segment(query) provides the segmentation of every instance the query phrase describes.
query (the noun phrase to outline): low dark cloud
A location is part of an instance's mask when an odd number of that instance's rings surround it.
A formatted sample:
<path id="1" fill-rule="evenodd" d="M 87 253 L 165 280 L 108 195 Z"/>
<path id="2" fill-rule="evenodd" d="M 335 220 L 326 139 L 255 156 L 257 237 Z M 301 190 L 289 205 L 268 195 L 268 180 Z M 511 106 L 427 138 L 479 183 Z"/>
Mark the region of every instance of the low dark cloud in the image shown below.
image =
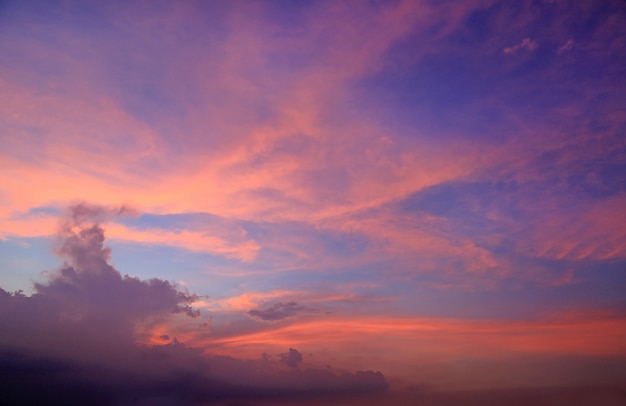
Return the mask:
<path id="1" fill-rule="evenodd" d="M 299 364 L 303 361 L 303 358 L 301 354 L 296 350 L 290 347 L 287 353 L 280 354 L 280 361 L 292 368 L 297 368 Z"/>
<path id="2" fill-rule="evenodd" d="M 293 317 L 305 313 L 315 312 L 315 310 L 299 305 L 293 301 L 285 303 L 281 302 L 275 303 L 265 308 L 261 308 L 253 309 L 248 312 L 249 315 L 255 318 L 266 321 L 275 321 L 282 320 L 289 317 Z"/>
<path id="3" fill-rule="evenodd" d="M 63 264 L 57 271 L 46 273 L 46 281 L 34 283 L 35 293 L 31 296 L 16 294 L 11 295 L 3 291 L 0 295 L 0 320 L 3 325 L 12 327 L 0 331 L 0 344 L 44 351 L 51 355 L 87 361 L 105 359 L 114 360 L 135 349 L 133 329 L 137 322 L 155 318 L 165 318 L 172 314 L 181 313 L 194 318 L 199 316 L 199 312 L 191 307 L 197 296 L 180 290 L 171 283 L 155 278 L 147 281 L 121 274 L 109 263 L 111 251 L 104 244 L 104 230 L 98 224 L 89 221 L 90 215 L 97 219 L 120 211 L 105 212 L 105 209 L 83 205 L 79 205 L 72 208 L 60 224 L 56 252 L 63 260 Z"/>
<path id="4" fill-rule="evenodd" d="M 246 361 L 228 357 L 206 355 L 202 350 L 187 346 L 170 333 L 159 335 L 163 345 L 146 346 L 136 343 L 135 330 L 138 323 L 166 322 L 168 318 L 187 318 L 197 324 L 202 315 L 192 306 L 199 297 L 161 279 L 142 280 L 122 274 L 110 264 L 111 250 L 105 246 L 105 233 L 98 221 L 125 213 L 126 209 L 112 210 L 80 204 L 71 208 L 60 224 L 56 252 L 63 259 L 63 265 L 54 271 L 44 274 L 44 279 L 34 284 L 34 295 L 0 291 L 0 404 L 118 404 L 194 405 L 222 399 L 282 399 L 297 394 L 344 393 L 385 390 L 388 384 L 379 372 L 338 373 L 330 370 L 297 369 L 303 358 L 297 350 L 291 349 L 277 360 Z M 293 314 L 302 310 L 297 304 L 288 304 L 275 307 L 274 313 Z"/>

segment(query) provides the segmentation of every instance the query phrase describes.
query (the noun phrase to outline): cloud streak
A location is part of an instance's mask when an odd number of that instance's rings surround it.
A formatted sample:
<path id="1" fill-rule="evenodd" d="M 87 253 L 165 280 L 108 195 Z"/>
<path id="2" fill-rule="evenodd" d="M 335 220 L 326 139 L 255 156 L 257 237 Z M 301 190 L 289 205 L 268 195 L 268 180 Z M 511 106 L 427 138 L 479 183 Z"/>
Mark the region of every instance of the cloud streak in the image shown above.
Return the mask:
<path id="1" fill-rule="evenodd" d="M 296 316 L 299 314 L 306 313 L 315 312 L 315 310 L 299 305 L 295 302 L 291 301 L 286 303 L 280 302 L 272 304 L 265 308 L 253 309 L 247 313 L 251 316 L 266 321 L 275 321 Z"/>

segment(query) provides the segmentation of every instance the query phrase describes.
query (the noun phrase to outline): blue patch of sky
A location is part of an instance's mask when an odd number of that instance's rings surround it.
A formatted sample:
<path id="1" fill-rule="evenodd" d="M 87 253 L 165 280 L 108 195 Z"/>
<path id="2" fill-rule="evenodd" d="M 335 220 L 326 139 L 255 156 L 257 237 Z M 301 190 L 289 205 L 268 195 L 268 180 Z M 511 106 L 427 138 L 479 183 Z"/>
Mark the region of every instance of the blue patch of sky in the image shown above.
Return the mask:
<path id="1" fill-rule="evenodd" d="M 623 293 L 626 289 L 626 261 L 566 261 L 535 259 L 524 259 L 519 265 L 528 268 L 539 269 L 548 282 L 550 276 L 556 280 L 567 271 L 573 271 L 573 283 L 555 286 L 535 281 L 522 281 L 513 277 L 508 280 L 495 276 L 493 282 L 497 283 L 498 289 L 489 288 L 468 290 L 463 288 L 463 279 L 458 280 L 458 286 L 444 275 L 433 273 L 416 275 L 412 280 L 405 280 L 401 283 L 395 283 L 399 308 L 414 314 L 440 317 L 498 319 L 506 320 L 517 319 L 540 318 L 572 310 L 616 308 L 626 310 L 626 300 Z M 472 275 L 466 277 L 471 281 Z M 436 286 L 448 285 L 444 288 Z"/>
<path id="2" fill-rule="evenodd" d="M 9 291 L 22 290 L 26 293 L 32 293 L 32 281 L 42 281 L 41 273 L 45 271 L 51 271 L 62 265 L 62 260 L 55 256 L 52 251 L 53 245 L 52 241 L 47 238 L 9 238 L 5 240 L 0 240 L 0 288 Z"/>
<path id="3" fill-rule="evenodd" d="M 69 39 L 83 38 L 103 29 L 101 16 L 87 2 L 70 10 L 57 2 L 34 1 L 26 3 L 12 1 L 0 16 L 3 22 L 0 26 L 4 26 L 3 33 L 0 37 L 0 48 L 4 50 L 0 54 L 0 61 L 20 68 L 11 70 L 16 73 L 18 78 L 25 66 L 37 75 L 27 77 L 31 86 L 35 85 L 32 80 L 46 80 L 65 77 L 71 73 L 66 68 L 66 58 L 49 58 L 50 54 L 73 56 L 80 58 L 85 56 L 76 53 L 83 50 L 68 43 Z M 13 47 L 14 44 L 21 44 L 20 40 L 26 40 L 29 45 L 39 46 L 47 50 L 47 54 L 33 53 L 31 48 L 27 47 L 23 49 Z M 3 38 L 11 38 L 11 42 L 2 41 Z M 71 35 L 68 31 L 74 31 L 79 35 Z"/>
<path id="4" fill-rule="evenodd" d="M 329 254 L 334 256 L 347 257 L 358 255 L 366 251 L 370 245 L 370 240 L 363 235 L 352 233 L 353 234 L 326 231 L 317 236 L 322 240 L 325 251 Z"/>
<path id="5" fill-rule="evenodd" d="M 271 31 L 271 35 L 274 40 L 279 41 L 285 40 L 290 41 L 304 37 L 307 33 L 308 27 L 310 21 L 310 13 L 315 11 L 315 5 L 318 4 L 317 0 L 304 0 L 295 2 L 288 0 L 279 0 L 271 2 L 266 2 L 265 8 L 262 12 L 262 16 L 265 22 Z M 271 52 L 268 56 L 269 61 L 273 67 L 288 74 L 293 71 L 307 68 L 314 60 L 316 50 L 309 48 L 301 48 L 289 53 L 281 52 L 280 48 L 277 52 Z"/>
<path id="6" fill-rule="evenodd" d="M 231 267 L 238 270 L 239 261 L 202 253 L 191 253 L 186 250 L 171 247 L 121 242 L 114 240 L 107 240 L 104 244 L 112 249 L 111 262 L 121 274 L 144 279 L 157 278 L 172 282 L 185 281 L 189 284 L 189 289 L 199 294 L 235 289 L 240 282 L 231 277 L 210 274 L 211 267 L 215 266 L 221 269 Z M 32 293 L 32 281 L 46 281 L 40 274 L 44 271 L 53 271 L 62 265 L 63 261 L 53 254 L 54 241 L 48 238 L 10 238 L 6 240 L 0 240 L 0 288 L 9 291 L 21 289 L 28 293 Z"/>
<path id="7" fill-rule="evenodd" d="M 526 232 L 528 227 L 534 227 L 545 217 L 537 218 L 538 212 L 545 216 L 551 216 L 550 211 L 544 212 L 542 208 L 542 201 L 557 199 L 561 202 L 561 213 L 567 213 L 573 216 L 582 215 L 594 204 L 594 200 L 606 198 L 623 192 L 626 182 L 623 182 L 626 167 L 622 166 L 608 169 L 609 174 L 589 180 L 589 171 L 567 177 L 568 182 L 563 187 L 558 179 L 539 184 L 533 183 L 521 185 L 515 182 L 481 183 L 452 182 L 427 188 L 410 196 L 397 204 L 400 209 L 419 217 L 421 212 L 452 220 L 442 225 L 445 231 L 450 231 L 470 239 L 478 246 L 487 249 L 496 257 L 504 257 L 515 266 L 534 268 L 538 267 L 537 259 L 532 256 L 518 254 L 518 238 L 529 238 Z M 442 260 L 441 264 L 449 266 L 462 272 L 465 265 L 461 260 L 455 262 L 451 257 L 450 261 Z M 494 213 L 498 213 L 496 219 L 489 216 Z M 514 282 L 519 284 L 519 279 L 513 277 Z M 557 270 L 561 270 L 556 262 Z M 526 206 L 531 202 L 532 207 Z"/>
<path id="8" fill-rule="evenodd" d="M 112 240 L 106 243 L 113 249 L 112 258 L 120 272 L 143 278 L 157 277 L 167 279 L 184 280 L 188 282 L 190 289 L 200 294 L 221 295 L 229 295 L 237 293 L 242 283 L 254 285 L 254 290 L 275 289 L 274 283 L 284 281 L 297 280 L 303 283 L 309 283 L 311 279 L 321 281 L 328 277 L 328 272 L 333 272 L 333 279 L 339 272 L 339 278 L 352 281 L 363 279 L 362 268 L 351 271 L 343 269 L 322 270 L 318 269 L 306 269 L 312 265 L 301 265 L 299 256 L 288 247 L 284 250 L 265 247 L 261 249 L 253 262 L 244 262 L 219 255 L 193 252 L 183 249 L 158 245 L 146 245 Z M 367 248 L 368 242 L 363 236 L 319 230 L 303 223 L 291 223 L 281 224 L 241 222 L 242 226 L 248 230 L 250 236 L 262 242 L 266 239 L 279 239 L 283 241 L 298 240 L 307 241 L 312 237 L 317 247 L 322 249 L 326 255 L 341 257 L 357 255 Z M 210 230 L 210 222 L 219 223 L 222 219 L 214 215 L 198 213 L 168 215 L 144 215 L 137 217 L 123 219 L 126 225 L 141 228 L 162 227 L 172 229 L 184 229 L 190 226 L 198 228 L 198 221 Z M 303 247 L 294 247 L 296 251 Z"/>
<path id="9" fill-rule="evenodd" d="M 301 289 L 305 290 L 331 292 L 337 291 L 341 292 L 342 285 L 350 285 L 356 283 L 381 283 L 385 278 L 385 270 L 389 265 L 382 261 L 361 265 L 330 267 L 326 266 L 322 269 L 318 268 L 298 269 L 297 272 L 285 272 L 278 274 L 269 275 L 266 282 L 268 287 L 275 288 L 279 286 L 283 289 Z"/>
<path id="10" fill-rule="evenodd" d="M 267 239 L 280 239 L 283 241 L 300 240 L 304 241 L 308 240 L 312 240 L 312 244 L 321 246 L 328 254 L 335 255 L 345 256 L 355 255 L 364 251 L 367 247 L 369 243 L 368 239 L 361 235 L 353 233 L 346 233 L 319 228 L 305 223 L 289 221 L 291 222 L 274 223 L 262 222 L 257 223 L 248 221 L 240 223 L 248 233 L 250 237 L 262 243 Z"/>
<path id="11" fill-rule="evenodd" d="M 157 278 L 176 283 L 184 281 L 191 292 L 202 295 L 213 295 L 218 292 L 235 292 L 242 281 L 236 277 L 228 276 L 225 271 L 231 269 L 237 271 L 241 270 L 240 262 L 226 258 L 205 253 L 198 253 L 173 247 L 122 242 L 112 241 L 106 243 L 112 250 L 112 262 L 120 273 L 143 279 Z M 211 273 L 212 268 L 217 269 L 218 272 Z"/>
<path id="12" fill-rule="evenodd" d="M 496 227 L 496 222 L 488 217 L 489 211 L 497 207 L 500 214 L 505 214 L 512 220 L 522 220 L 525 213 L 513 197 L 520 192 L 521 186 L 516 182 L 449 182 L 424 189 L 411 195 L 402 201 L 398 202 L 398 206 L 405 212 L 414 213 L 425 212 L 436 216 L 459 220 L 466 227 L 477 230 L 487 227 Z M 523 193 L 530 193 L 527 189 Z"/>
<path id="13" fill-rule="evenodd" d="M 175 25 L 162 26 L 157 22 L 166 16 L 167 10 L 133 8 L 129 13 L 135 13 L 137 19 L 145 19 L 141 29 L 131 24 L 121 25 L 112 35 L 118 36 L 118 41 L 109 41 L 106 51 L 109 57 L 103 60 L 114 95 L 125 109 L 139 119 L 162 131 L 172 134 L 169 150 L 180 152 L 196 146 L 176 141 L 195 132 L 188 118 L 201 106 L 207 103 L 217 103 L 215 99 L 207 95 L 204 86 L 198 86 L 198 65 L 204 66 L 206 75 L 212 76 L 213 61 L 224 59 L 223 43 L 227 41 L 232 29 L 229 18 L 224 17 L 231 7 L 228 2 L 208 2 L 193 6 L 194 20 L 189 22 L 180 21 Z M 203 137 L 202 142 L 209 144 L 216 143 L 217 137 Z M 258 116 L 268 115 L 262 109 L 258 109 Z M 176 124 L 172 127 L 171 120 L 175 119 Z M 169 121 L 161 121 L 166 116 Z"/>
<path id="14" fill-rule="evenodd" d="M 594 308 L 599 309 L 612 307 L 626 308 L 623 292 L 626 287 L 626 273 L 622 272 L 626 261 L 573 261 L 531 260 L 525 259 L 523 266 L 539 268 L 543 272 L 556 279 L 569 269 L 573 271 L 574 283 L 558 286 L 553 286 L 535 281 L 525 281 L 514 278 L 508 280 L 493 276 L 498 289 L 489 288 L 470 290 L 464 288 L 463 279 L 470 281 L 476 276 L 462 275 L 452 280 L 449 275 L 435 272 L 420 273 L 411 278 L 386 275 L 385 270 L 395 265 L 381 262 L 373 264 L 330 270 L 301 269 L 296 272 L 247 277 L 244 283 L 229 293 L 243 292 L 247 290 L 268 291 L 278 289 L 362 295 L 363 300 L 388 299 L 380 303 L 363 304 L 360 300 L 332 304 L 332 308 L 354 311 L 365 305 L 370 313 L 382 312 L 392 307 L 404 314 L 439 317 L 496 319 L 516 319 L 539 318 L 573 309 Z M 359 282 L 367 287 L 358 287 Z"/>
<path id="15" fill-rule="evenodd" d="M 188 229 L 205 231 L 210 234 L 213 227 L 220 229 L 224 227 L 236 226 L 241 227 L 247 231 L 249 237 L 261 243 L 277 239 L 281 241 L 300 240 L 304 241 L 313 236 L 327 251 L 338 254 L 347 252 L 356 253 L 363 249 L 366 242 L 361 240 L 358 236 L 352 236 L 344 242 L 340 236 L 329 232 L 325 234 L 308 225 L 301 223 L 291 222 L 278 224 L 241 221 L 234 222 L 208 213 L 188 213 L 163 215 L 146 214 L 136 217 L 129 217 L 120 219 L 125 225 L 139 229 L 160 228 L 172 230 L 183 230 Z M 203 269 L 205 273 L 210 274 L 212 265 L 218 271 L 213 274 L 218 275 L 226 269 L 231 269 L 252 275 L 257 272 L 262 275 L 274 270 L 289 271 L 291 264 L 297 264 L 298 256 L 288 245 L 285 249 L 262 247 L 253 262 L 245 262 L 235 259 L 230 259 L 223 256 L 191 252 L 187 250 L 177 248 L 158 246 L 163 247 L 154 250 L 153 260 L 158 263 L 171 263 L 170 256 L 175 254 L 194 262 L 194 269 Z M 115 250 L 114 257 L 118 256 L 117 251 L 129 253 L 130 247 L 142 245 L 116 242 L 112 242 L 120 247 Z M 142 254 L 137 254 L 137 258 L 141 260 Z M 167 274 L 167 269 L 163 268 L 163 273 Z M 302 247 L 294 247 L 296 251 Z M 296 269 L 297 265 L 293 265 L 292 269 Z"/>
<path id="16" fill-rule="evenodd" d="M 355 89 L 351 102 L 368 111 L 392 129 L 401 130 L 405 126 L 421 128 L 444 128 L 448 125 L 447 118 L 459 109 L 488 94 L 488 84 L 482 74 L 459 56 L 446 54 L 437 54 L 427 56 L 417 62 L 396 71 L 383 70 L 378 74 L 360 81 Z M 400 125 L 393 123 L 400 119 Z M 490 114 L 497 116 L 496 111 Z M 380 112 L 384 114 L 382 118 Z"/>
<path id="17" fill-rule="evenodd" d="M 494 33 L 498 32 L 502 35 L 505 34 L 498 26 L 503 14 L 514 15 L 512 16 L 524 14 L 523 6 L 523 2 L 497 2 L 487 7 L 479 8 L 468 14 L 457 30 L 449 36 L 457 43 L 463 46 L 473 46 L 494 39 Z M 510 40 L 511 38 L 505 39 Z"/>
<path id="18" fill-rule="evenodd" d="M 195 230 L 223 224 L 225 220 L 218 216 L 208 213 L 187 213 L 165 214 L 157 214 L 145 213 L 138 216 L 133 216 L 123 217 L 119 219 L 121 223 L 129 227 L 140 229 L 158 228 L 165 229 L 186 229 Z"/>
<path id="19" fill-rule="evenodd" d="M 623 161 L 623 157 L 626 152 L 626 144 L 620 143 L 617 139 L 617 133 L 614 137 L 616 142 L 604 151 L 599 158 L 596 153 L 586 154 L 580 150 L 579 159 L 564 166 L 561 157 L 567 157 L 573 151 L 563 150 L 551 150 L 537 155 L 532 164 L 536 171 L 540 172 L 544 178 L 543 185 L 551 188 L 553 193 L 565 193 L 582 198 L 601 199 L 623 193 L 626 188 L 626 165 Z M 574 147 L 581 149 L 595 146 L 588 144 Z"/>
<path id="20" fill-rule="evenodd" d="M 508 111 L 512 110 L 522 114 L 532 116 L 534 120 L 547 115 L 549 110 L 565 104 L 569 104 L 580 96 L 576 90 L 551 77 L 543 79 L 533 73 L 538 70 L 548 68 L 548 63 L 541 51 L 537 51 L 528 61 L 508 72 L 502 71 L 503 61 L 494 60 L 508 55 L 499 55 L 495 59 L 477 63 L 472 55 L 437 54 L 428 56 L 401 72 L 383 71 L 379 74 L 362 81 L 354 94 L 354 102 L 368 111 L 382 111 L 384 116 L 380 118 L 384 125 L 400 133 L 406 132 L 407 128 L 423 129 L 418 134 L 437 137 L 443 134 L 455 133 L 493 140 L 500 139 L 515 131 L 517 123 L 508 121 Z"/>
<path id="21" fill-rule="evenodd" d="M 601 161 L 579 162 L 565 175 L 557 168 L 558 152 L 554 151 L 540 155 L 533 165 L 546 178 L 540 182 L 530 182 L 522 184 L 515 182 L 451 182 L 426 188 L 397 203 L 401 210 L 418 215 L 422 212 L 445 218 L 456 220 L 457 231 L 465 230 L 476 235 L 492 232 L 504 231 L 507 223 L 501 220 L 509 220 L 516 223 L 532 220 L 541 206 L 541 202 L 545 199 L 567 202 L 576 201 L 577 205 L 564 206 L 562 210 L 574 213 L 586 209 L 596 201 L 621 194 L 626 191 L 626 165 L 607 160 L 608 162 Z M 499 214 L 497 220 L 490 217 L 494 210 Z M 533 202 L 532 207 L 528 207 L 529 202 Z"/>
<path id="22" fill-rule="evenodd" d="M 64 211 L 58 207 L 50 206 L 39 206 L 35 207 L 29 209 L 26 213 L 21 214 L 20 217 L 24 217 L 40 215 L 60 216 Z"/>
<path id="23" fill-rule="evenodd" d="M 520 257 L 515 259 L 518 267 L 526 269 L 538 269 L 547 280 L 551 277 L 556 280 L 566 272 L 572 272 L 573 283 L 560 286 L 547 286 L 542 288 L 532 281 L 527 282 L 524 288 L 528 291 L 537 291 L 546 305 L 553 306 L 560 306 L 572 308 L 615 307 L 622 307 L 626 310 L 626 299 L 623 294 L 626 289 L 626 261 L 622 259 L 600 260 L 562 260 L 535 258 L 524 258 Z"/>
<path id="24" fill-rule="evenodd" d="M 329 230 L 319 229 L 308 224 L 296 222 L 274 223 L 226 220 L 218 216 L 207 213 L 185 213 L 164 215 L 146 214 L 135 217 L 124 217 L 119 220 L 127 226 L 139 229 L 162 228 L 162 229 L 179 230 L 188 229 L 205 231 L 210 234 L 212 227 L 219 228 L 235 226 L 241 227 L 247 232 L 249 237 L 262 243 L 270 239 L 280 239 L 284 241 L 295 239 L 307 240 L 312 238 L 327 254 L 335 256 L 352 256 L 363 252 L 368 248 L 369 240 L 361 235 L 353 233 L 345 233 Z M 256 263 L 272 262 L 272 258 L 295 259 L 295 255 L 287 249 L 282 250 L 267 248 L 262 248 L 258 256 Z"/>
<path id="25" fill-rule="evenodd" d="M 592 18 L 582 13 L 562 28 L 558 11 L 551 5 L 534 9 L 532 23 L 515 28 L 515 24 L 510 24 L 513 31 L 504 38 L 498 29 L 503 12 L 514 16 L 515 3 L 498 3 L 492 7 L 474 12 L 459 29 L 443 39 L 437 48 L 429 54 L 411 58 L 413 48 L 418 56 L 423 37 L 409 37 L 392 46 L 385 57 L 388 62 L 383 70 L 358 82 L 352 100 L 359 108 L 376 114 L 382 124 L 400 133 L 412 128 L 421 130 L 420 135 L 439 136 L 453 131 L 465 135 L 497 139 L 514 132 L 518 123 L 508 121 L 506 111 L 512 110 L 533 120 L 550 119 L 553 108 L 574 103 L 588 103 L 581 92 L 596 91 L 594 87 L 624 78 L 608 63 L 602 63 L 602 59 L 612 59 L 612 55 L 600 55 L 593 58 L 575 50 L 565 58 L 557 54 L 558 48 L 584 30 L 588 41 L 611 14 L 605 7 L 591 7 Z M 537 42 L 538 46 L 532 51 L 521 48 L 513 55 L 505 55 L 502 49 L 520 44 L 525 37 Z M 495 42 L 500 45 L 484 46 Z M 608 43 L 598 46 L 610 47 Z M 595 38 L 600 42 L 607 39 Z"/>
<path id="26" fill-rule="evenodd" d="M 591 168 L 585 173 L 578 173 L 570 175 L 567 179 L 567 184 L 569 188 L 587 196 L 597 199 L 601 199 L 620 194 L 626 193 L 626 163 L 622 164 L 615 163 L 609 164 L 598 163 L 597 168 Z"/>

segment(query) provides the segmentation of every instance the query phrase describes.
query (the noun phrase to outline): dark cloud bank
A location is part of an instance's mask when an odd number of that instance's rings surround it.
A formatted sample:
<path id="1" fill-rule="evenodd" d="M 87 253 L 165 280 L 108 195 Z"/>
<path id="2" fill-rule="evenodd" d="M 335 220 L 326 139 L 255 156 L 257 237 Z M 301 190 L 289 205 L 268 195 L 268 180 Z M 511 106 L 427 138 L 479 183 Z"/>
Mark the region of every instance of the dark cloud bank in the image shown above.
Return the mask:
<path id="1" fill-rule="evenodd" d="M 134 341 L 133 330 L 138 322 L 149 323 L 172 317 L 198 318 L 201 314 L 191 306 L 198 296 L 180 290 L 168 282 L 158 279 L 144 280 L 122 275 L 109 262 L 111 252 L 104 244 L 104 231 L 97 223 L 108 216 L 124 214 L 126 209 L 110 210 L 84 205 L 73 206 L 60 227 L 57 252 L 65 261 L 61 268 L 46 275 L 46 281 L 34 284 L 35 292 L 32 296 L 0 290 L 0 405 L 58 404 L 71 405 L 182 405 L 227 404 L 254 404 L 258 402 L 291 402 L 298 399 L 304 402 L 339 395 L 384 392 L 388 384 L 381 373 L 370 371 L 340 374 L 330 370 L 301 369 L 302 355 L 292 347 L 277 360 L 246 361 L 228 357 L 204 355 L 201 351 L 164 336 L 165 345 L 150 347 L 139 345 Z"/>
<path id="2" fill-rule="evenodd" d="M 285 303 L 280 302 L 269 305 L 267 308 L 252 309 L 247 313 L 254 318 L 265 321 L 277 321 L 296 316 L 300 314 L 313 313 L 317 311 L 300 305 L 293 301 Z"/>

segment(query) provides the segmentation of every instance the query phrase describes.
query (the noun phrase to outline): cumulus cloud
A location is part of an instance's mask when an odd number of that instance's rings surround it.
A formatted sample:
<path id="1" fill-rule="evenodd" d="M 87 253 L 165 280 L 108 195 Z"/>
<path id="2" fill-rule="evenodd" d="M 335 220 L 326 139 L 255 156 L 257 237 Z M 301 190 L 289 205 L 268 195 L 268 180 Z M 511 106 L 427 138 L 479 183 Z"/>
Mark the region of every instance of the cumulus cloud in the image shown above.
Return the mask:
<path id="1" fill-rule="evenodd" d="M 504 54 L 514 54 L 520 50 L 524 50 L 530 52 L 534 51 L 538 47 L 538 43 L 530 38 L 526 37 L 520 43 L 515 45 L 511 47 L 507 47 L 503 49 Z"/>
<path id="2" fill-rule="evenodd" d="M 266 321 L 276 321 L 291 317 L 297 316 L 299 314 L 311 312 L 315 312 L 315 310 L 299 305 L 293 301 L 285 303 L 281 302 L 275 303 L 266 308 L 251 309 L 248 313 L 249 315 L 255 318 Z"/>
<path id="3" fill-rule="evenodd" d="M 111 362 L 134 350 L 133 328 L 137 322 L 160 317 L 165 318 L 178 313 L 194 318 L 200 315 L 191 305 L 198 297 L 178 289 L 174 284 L 158 279 L 144 280 L 121 274 L 109 263 L 111 250 L 104 245 L 105 237 L 104 231 L 97 222 L 105 216 L 120 214 L 124 209 L 111 210 L 80 204 L 72 207 L 60 224 L 55 252 L 63 259 L 63 265 L 57 270 L 47 273 L 47 280 L 34 283 L 35 294 L 31 296 L 3 293 L 0 298 L 3 304 L 0 316 L 3 324 L 12 328 L 0 331 L 0 343 L 8 346 L 36 348 L 55 356 L 61 356 L 83 361 L 99 360 L 104 356 Z"/>
<path id="4" fill-rule="evenodd" d="M 192 306 L 199 297 L 169 282 L 158 279 L 143 280 L 122 274 L 110 263 L 111 251 L 105 244 L 105 232 L 98 221 L 125 213 L 122 209 L 109 209 L 81 204 L 72 207 L 60 223 L 56 251 L 64 262 L 57 270 L 45 273 L 45 280 L 34 283 L 34 295 L 27 296 L 20 292 L 10 293 L 0 288 L 0 371 L 11 371 L 0 375 L 0 404 L 29 404 L 48 403 L 79 404 L 126 404 L 138 401 L 151 404 L 201 404 L 209 400 L 246 397 L 268 397 L 295 390 L 324 392 L 343 391 L 384 390 L 387 383 L 381 373 L 370 372 L 340 374 L 312 369 L 304 371 L 297 369 L 303 358 L 297 350 L 291 348 L 277 360 L 244 361 L 233 358 L 206 355 L 202 348 L 192 348 L 177 339 L 174 331 L 161 333 L 156 341 L 164 344 L 149 346 L 138 344 L 135 333 L 138 324 L 163 323 L 176 317 L 197 324 L 202 315 Z M 298 311 L 298 305 L 284 305 L 283 313 Z M 283 364 L 293 367 L 285 372 Z"/>

